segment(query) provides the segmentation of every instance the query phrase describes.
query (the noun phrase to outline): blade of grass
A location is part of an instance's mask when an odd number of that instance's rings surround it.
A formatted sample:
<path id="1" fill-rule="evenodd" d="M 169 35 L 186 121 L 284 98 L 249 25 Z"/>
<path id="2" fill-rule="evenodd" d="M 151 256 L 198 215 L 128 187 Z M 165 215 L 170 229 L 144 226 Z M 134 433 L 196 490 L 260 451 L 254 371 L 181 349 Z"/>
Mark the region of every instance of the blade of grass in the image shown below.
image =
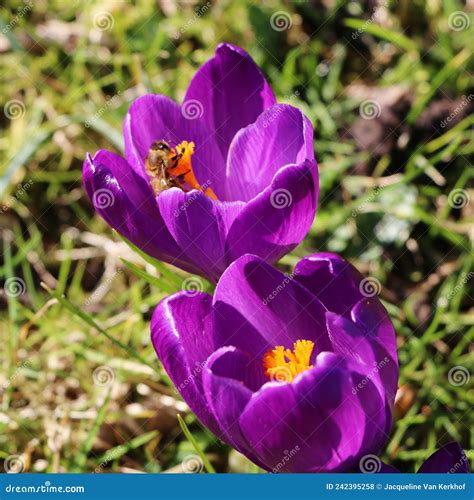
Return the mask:
<path id="1" fill-rule="evenodd" d="M 57 291 L 50 289 L 46 284 L 42 283 L 42 287 L 53 297 L 57 299 L 59 303 L 68 309 L 72 313 L 77 316 L 90 326 L 97 330 L 100 333 L 117 346 L 126 351 L 130 355 L 142 363 L 152 368 L 156 371 L 157 367 L 150 363 L 133 349 L 127 346 L 110 335 L 107 331 L 102 328 L 93 320 L 91 316 L 77 307 L 64 295 L 57 293 Z"/>
<path id="2" fill-rule="evenodd" d="M 176 292 L 176 289 L 168 284 L 163 280 L 150 275 L 133 263 L 124 258 L 121 258 L 122 261 L 129 270 L 136 276 L 141 279 L 142 279 L 152 286 L 156 287 L 163 291 L 168 293 L 172 293 Z"/>
<path id="3" fill-rule="evenodd" d="M 63 242 L 63 249 L 67 257 L 61 263 L 58 278 L 58 285 L 56 290 L 58 294 L 62 294 L 66 291 L 67 281 L 71 267 L 72 262 L 71 255 L 71 251 L 74 245 L 74 240 L 67 234 L 63 232 L 62 238 Z"/>
<path id="4" fill-rule="evenodd" d="M 418 52 L 418 45 L 401 33 L 396 33 L 388 29 L 369 21 L 352 18 L 347 18 L 343 20 L 345 25 L 356 30 L 368 33 L 376 37 L 387 41 L 407 51 L 411 51 Z"/>
<path id="5" fill-rule="evenodd" d="M 91 450 L 95 439 L 105 419 L 107 410 L 111 399 L 111 387 L 104 402 L 100 408 L 89 432 L 79 451 L 75 464 L 75 470 L 70 472 L 79 472 L 83 471 L 87 461 L 87 456 Z"/>
<path id="6" fill-rule="evenodd" d="M 43 131 L 31 137 L 26 141 L 23 146 L 13 157 L 7 166 L 4 172 L 0 178 L 0 197 L 2 197 L 16 171 L 24 165 L 28 163 L 29 160 L 37 150 L 42 143 L 52 135 L 52 131 L 48 130 L 49 131 Z"/>
<path id="7" fill-rule="evenodd" d="M 9 381 L 12 377 L 15 361 L 15 352 L 19 331 L 16 323 L 18 316 L 18 306 L 16 293 L 8 293 L 8 287 L 5 286 L 11 332 L 8 336 L 8 354 L 7 377 Z M 7 280 L 11 280 L 15 279 L 14 270 L 12 263 L 11 242 L 11 236 L 9 232 L 4 234 L 3 248 L 4 250 L 4 263 Z M 6 391 L 3 406 L 7 410 L 13 389 L 13 385 L 9 384 Z M 20 281 L 19 286 L 22 286 Z"/>
<path id="8" fill-rule="evenodd" d="M 205 468 L 208 473 L 215 473 L 215 470 L 205 454 L 196 441 L 189 430 L 183 418 L 178 413 L 177 418 L 182 430 L 189 442 L 190 442 L 201 459 Z"/>
<path id="9" fill-rule="evenodd" d="M 30 251 L 38 247 L 42 240 L 42 236 L 40 232 L 35 232 L 32 236 L 26 243 L 24 240 L 20 241 L 19 250 L 11 259 L 11 263 L 12 267 L 19 265 L 25 258 Z M 6 267 L 2 267 L 0 270 L 0 279 L 6 275 Z"/>
<path id="10" fill-rule="evenodd" d="M 443 82 L 451 76 L 467 62 L 471 55 L 470 50 L 465 48 L 446 64 L 440 71 L 436 73 L 432 80 L 429 91 L 418 97 L 410 111 L 407 117 L 407 121 L 409 124 L 413 124 L 429 102 Z"/>
<path id="11" fill-rule="evenodd" d="M 144 260 L 148 263 L 153 266 L 159 271 L 161 275 L 166 278 L 173 284 L 177 286 L 177 290 L 180 290 L 182 286 L 182 279 L 164 264 L 164 263 L 159 261 L 148 255 L 128 240 L 118 233 L 116 233 L 122 241 L 123 241 L 136 253 Z"/>
<path id="12" fill-rule="evenodd" d="M 129 451 L 137 448 L 147 443 L 153 439 L 158 435 L 158 431 L 150 431 L 134 438 L 129 441 L 128 443 L 114 447 L 109 450 L 98 459 L 97 462 L 99 465 L 110 462 L 119 458 Z"/>

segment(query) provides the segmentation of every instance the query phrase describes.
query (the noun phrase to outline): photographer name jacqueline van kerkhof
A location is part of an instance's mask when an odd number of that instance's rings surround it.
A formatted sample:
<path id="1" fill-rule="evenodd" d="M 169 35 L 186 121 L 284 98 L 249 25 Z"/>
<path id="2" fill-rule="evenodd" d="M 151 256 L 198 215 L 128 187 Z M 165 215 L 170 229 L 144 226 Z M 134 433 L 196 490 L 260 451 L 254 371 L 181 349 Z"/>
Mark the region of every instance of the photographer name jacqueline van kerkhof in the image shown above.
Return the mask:
<path id="1" fill-rule="evenodd" d="M 383 489 L 386 490 L 395 490 L 399 491 L 408 490 L 420 490 L 455 491 L 466 491 L 466 483 L 458 484 L 460 483 L 452 483 L 442 484 L 444 483 L 432 484 L 427 483 L 419 484 L 394 484 L 386 483 Z"/>

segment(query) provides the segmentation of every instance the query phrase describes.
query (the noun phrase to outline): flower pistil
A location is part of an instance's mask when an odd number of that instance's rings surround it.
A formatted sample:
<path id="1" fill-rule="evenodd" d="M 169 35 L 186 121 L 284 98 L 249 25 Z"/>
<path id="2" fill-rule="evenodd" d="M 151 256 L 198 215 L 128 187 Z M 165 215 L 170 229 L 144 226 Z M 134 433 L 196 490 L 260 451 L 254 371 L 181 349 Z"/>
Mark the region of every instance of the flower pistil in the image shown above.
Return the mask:
<path id="1" fill-rule="evenodd" d="M 263 358 L 263 366 L 265 370 L 265 375 L 273 381 L 284 382 L 288 383 L 293 381 L 297 375 L 313 367 L 310 363 L 310 359 L 314 346 L 314 342 L 307 340 L 297 340 L 293 346 L 293 350 L 286 349 L 282 346 L 277 346 L 272 350 L 267 352 Z"/>
<path id="2" fill-rule="evenodd" d="M 192 166 L 191 157 L 194 153 L 195 146 L 194 142 L 183 141 L 170 151 L 170 159 L 174 160 L 173 165 L 168 168 L 168 172 L 172 177 L 177 179 L 180 184 L 184 183 L 188 185 L 193 189 L 199 190 L 214 200 L 217 200 L 217 197 L 212 189 L 205 184 L 201 187 L 195 176 Z"/>

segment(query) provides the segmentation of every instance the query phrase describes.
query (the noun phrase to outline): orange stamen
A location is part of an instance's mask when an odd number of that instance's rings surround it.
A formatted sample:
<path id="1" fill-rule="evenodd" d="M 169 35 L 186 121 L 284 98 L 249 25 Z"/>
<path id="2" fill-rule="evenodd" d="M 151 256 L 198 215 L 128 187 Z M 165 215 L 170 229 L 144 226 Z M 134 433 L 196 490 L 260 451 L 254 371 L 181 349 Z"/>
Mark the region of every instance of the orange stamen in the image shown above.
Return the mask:
<path id="1" fill-rule="evenodd" d="M 189 185 L 193 189 L 201 191 L 213 200 L 217 200 L 217 197 L 212 189 L 212 188 L 200 185 L 196 178 L 192 168 L 191 156 L 194 152 L 195 145 L 194 142 L 183 141 L 176 146 L 176 149 L 171 151 L 170 158 L 172 158 L 177 155 L 180 156 L 179 160 L 174 168 L 170 168 L 168 171 L 174 177 L 182 177 L 185 183 Z"/>
<path id="2" fill-rule="evenodd" d="M 310 363 L 310 359 L 314 346 L 314 342 L 307 340 L 297 340 L 293 346 L 293 350 L 286 349 L 282 346 L 276 346 L 273 350 L 266 353 L 263 358 L 263 366 L 265 370 L 265 375 L 273 381 L 284 382 L 288 383 L 292 382 L 297 375 L 313 367 Z"/>

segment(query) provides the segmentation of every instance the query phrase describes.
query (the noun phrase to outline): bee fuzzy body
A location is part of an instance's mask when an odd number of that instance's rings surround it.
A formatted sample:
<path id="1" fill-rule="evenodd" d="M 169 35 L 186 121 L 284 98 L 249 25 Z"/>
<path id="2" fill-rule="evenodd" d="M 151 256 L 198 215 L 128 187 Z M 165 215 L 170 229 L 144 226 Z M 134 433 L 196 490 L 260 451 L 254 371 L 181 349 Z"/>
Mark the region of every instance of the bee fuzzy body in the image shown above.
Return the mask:
<path id="1" fill-rule="evenodd" d="M 186 192 L 192 189 L 198 190 L 215 200 L 218 198 L 210 187 L 203 188 L 197 180 L 194 174 L 191 163 L 191 156 L 194 152 L 194 142 L 182 141 L 176 148 L 171 147 L 169 143 L 164 140 L 153 142 L 146 159 L 145 164 L 146 171 L 150 179 L 150 184 L 156 196 L 163 192 L 163 191 L 172 187 L 177 187 Z"/>
<path id="2" fill-rule="evenodd" d="M 151 147 L 145 163 L 146 170 L 150 178 L 150 183 L 155 195 L 159 195 L 162 191 L 171 187 L 179 187 L 179 185 L 169 172 L 169 170 L 176 167 L 180 158 L 166 141 L 161 140 L 154 143 Z"/>

